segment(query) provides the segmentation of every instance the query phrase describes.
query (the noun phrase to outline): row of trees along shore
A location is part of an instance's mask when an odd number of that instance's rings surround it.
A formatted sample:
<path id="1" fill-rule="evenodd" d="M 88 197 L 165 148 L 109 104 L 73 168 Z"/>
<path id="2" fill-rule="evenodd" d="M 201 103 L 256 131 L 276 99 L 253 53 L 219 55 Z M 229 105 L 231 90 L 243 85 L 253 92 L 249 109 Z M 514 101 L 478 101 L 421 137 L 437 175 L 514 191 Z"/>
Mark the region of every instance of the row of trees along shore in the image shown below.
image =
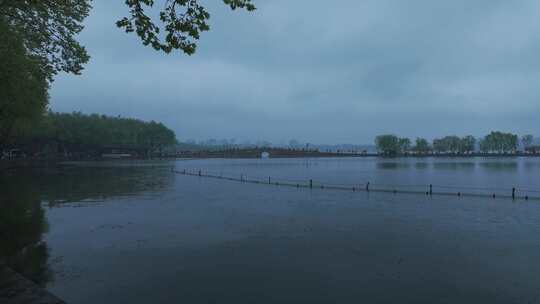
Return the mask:
<path id="1" fill-rule="evenodd" d="M 24 147 L 27 153 L 34 154 L 54 154 L 58 153 L 99 154 L 107 149 L 122 149 L 146 155 L 153 152 L 159 152 L 165 147 L 177 144 L 175 132 L 160 123 L 152 121 L 147 122 L 136 119 L 116 117 L 94 114 L 89 115 L 78 112 L 70 113 L 63 113 L 47 112 L 38 122 L 34 123 L 32 128 L 27 129 L 18 135 L 15 141 L 11 142 L 11 146 Z"/>
<path id="2" fill-rule="evenodd" d="M 449 153 L 454 154 L 471 154 L 479 151 L 483 153 L 515 153 L 518 149 L 520 141 L 526 151 L 533 151 L 540 150 L 540 147 L 533 146 L 533 135 L 525 135 L 520 138 L 515 134 L 493 131 L 479 140 L 470 135 L 462 137 L 454 136 L 446 136 L 442 138 L 436 138 L 431 143 L 427 140 L 423 138 L 416 138 L 414 143 L 408 138 L 401 138 L 392 134 L 380 135 L 376 137 L 375 142 L 378 153 L 384 155 L 393 156 L 391 155 L 414 154 L 430 154 L 434 153 L 445 154 Z"/>

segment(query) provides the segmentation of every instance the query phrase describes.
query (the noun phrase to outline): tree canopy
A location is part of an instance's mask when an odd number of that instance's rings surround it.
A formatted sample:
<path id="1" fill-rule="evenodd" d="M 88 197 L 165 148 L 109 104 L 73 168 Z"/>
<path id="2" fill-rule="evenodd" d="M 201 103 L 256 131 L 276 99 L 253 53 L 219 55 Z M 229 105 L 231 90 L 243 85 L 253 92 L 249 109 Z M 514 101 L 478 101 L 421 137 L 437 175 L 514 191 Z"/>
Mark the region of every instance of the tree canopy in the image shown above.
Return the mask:
<path id="1" fill-rule="evenodd" d="M 414 151 L 420 153 L 426 153 L 430 151 L 431 151 L 431 147 L 429 143 L 426 139 L 422 138 L 416 138 L 415 142 L 415 146 L 411 149 Z"/>
<path id="2" fill-rule="evenodd" d="M 384 135 L 380 135 L 376 137 L 375 141 L 377 149 L 381 154 L 389 156 L 394 156 L 401 153 L 404 142 L 399 139 L 396 135 L 390 134 L 386 134 Z"/>
<path id="3" fill-rule="evenodd" d="M 455 135 L 453 136 L 446 136 L 442 138 L 436 139 L 433 140 L 433 149 L 438 152 L 443 152 L 460 153 L 471 152 L 475 150 L 476 141 L 475 137 L 470 135 L 461 138 Z"/>
<path id="4" fill-rule="evenodd" d="M 477 151 L 477 139 L 471 135 L 460 137 L 453 135 L 434 139 L 431 146 L 425 138 L 416 138 L 415 145 L 411 147 L 411 141 L 407 138 L 400 138 L 395 135 L 388 134 L 375 137 L 375 142 L 378 152 L 382 155 L 389 156 L 393 156 L 406 153 L 411 151 L 420 154 L 425 154 L 429 152 L 435 152 L 445 154 L 449 153 L 454 154 L 465 154 Z M 489 153 L 493 152 L 500 153 L 511 153 L 518 150 L 519 137 L 514 134 L 497 131 L 493 131 L 484 137 L 479 141 L 480 151 L 484 153 Z M 521 142 L 526 150 L 537 151 L 536 147 L 533 146 L 534 140 L 533 135 L 525 135 L 521 137 Z"/>
<path id="5" fill-rule="evenodd" d="M 83 21 L 89 15 L 91 8 L 91 0 L 38 1 L 17 0 L 0 0 L 0 22 L 8 26 L 11 31 L 22 39 L 24 46 L 29 54 L 38 59 L 49 80 L 57 73 L 61 71 L 80 75 L 84 65 L 90 58 L 85 48 L 77 41 L 76 35 L 84 29 Z M 116 25 L 129 33 L 134 32 L 141 40 L 143 44 L 151 46 L 155 49 L 168 53 L 174 50 L 180 50 L 187 54 L 193 54 L 196 49 L 196 42 L 200 37 L 200 33 L 209 30 L 208 21 L 211 15 L 204 6 L 200 4 L 200 0 L 124 0 L 129 12 L 128 16 L 117 21 Z M 250 0 L 222 0 L 233 10 L 239 8 L 252 11 L 256 8 Z M 159 20 L 152 19 L 146 12 L 156 4 L 162 8 L 159 13 Z"/>
<path id="6" fill-rule="evenodd" d="M 480 147 L 481 151 L 486 152 L 496 152 L 503 153 L 515 151 L 517 149 L 518 141 L 518 136 L 514 134 L 495 131 L 485 136 L 480 143 Z"/>
<path id="7" fill-rule="evenodd" d="M 48 88 L 57 73 L 62 72 L 80 74 L 90 57 L 85 48 L 79 42 L 76 37 L 84 28 L 83 21 L 89 15 L 91 8 L 91 0 L 38 1 L 34 0 L 0 0 L 0 81 L 0 145 L 4 144 L 14 133 L 40 117 L 46 109 L 48 101 Z M 115 25 L 129 33 L 135 32 L 144 45 L 148 45 L 157 50 L 169 53 L 175 49 L 190 55 L 196 51 L 196 42 L 200 37 L 201 32 L 209 30 L 208 22 L 210 15 L 206 8 L 200 4 L 201 0 L 125 0 L 129 13 Z M 224 4 L 234 10 L 238 8 L 253 11 L 255 7 L 250 0 L 223 0 Z M 146 12 L 156 5 L 161 8 L 157 20 Z"/>
<path id="8" fill-rule="evenodd" d="M 124 17 L 116 23 L 118 27 L 122 28 L 128 33 L 135 32 L 140 38 L 144 45 L 149 45 L 158 50 L 168 53 L 176 49 L 180 50 L 189 55 L 193 54 L 196 49 L 196 45 L 195 41 L 200 38 L 200 33 L 210 29 L 208 22 L 210 14 L 205 7 L 200 4 L 198 0 L 168 0 L 158 1 L 163 3 L 163 8 L 159 13 L 159 20 L 165 25 L 161 28 L 145 11 L 154 5 L 155 0 L 126 0 L 126 5 L 130 8 L 129 17 Z M 251 0 L 224 0 L 222 1 L 232 9 L 243 8 L 249 11 L 255 10 L 255 6 L 251 2 Z"/>
<path id="9" fill-rule="evenodd" d="M 19 132 L 30 127 L 34 121 L 38 120 L 45 110 L 48 102 L 48 83 L 46 77 L 41 67 L 39 58 L 35 55 L 28 53 L 20 36 L 15 34 L 5 23 L 0 22 L 0 61 L 2 64 L 0 70 L 0 145 L 6 142 L 14 132 Z"/>
<path id="10" fill-rule="evenodd" d="M 98 148 L 107 147 L 117 147 L 143 149 L 151 151 L 167 145 L 172 145 L 176 143 L 176 137 L 174 132 L 162 124 L 154 121 L 146 122 L 140 120 L 129 118 L 112 117 L 103 115 L 94 114 L 88 115 L 77 112 L 71 113 L 58 113 L 50 112 L 45 115 L 38 127 L 33 130 L 29 135 L 30 138 L 37 139 L 54 140 L 66 144 L 81 146 L 90 146 Z"/>
<path id="11" fill-rule="evenodd" d="M 89 57 L 84 47 L 76 40 L 76 36 L 83 28 L 82 22 L 88 16 L 91 6 L 89 0 L 41 1 L 0 0 L 0 23 L 7 25 L 14 35 L 18 35 L 29 55 L 38 60 L 43 72 L 50 81 L 57 72 L 62 71 L 75 74 L 79 74 L 82 70 Z"/>
<path id="12" fill-rule="evenodd" d="M 408 138 L 399 138 L 398 143 L 399 141 L 399 145 L 400 151 L 402 153 L 409 151 L 411 147 L 411 140 Z"/>

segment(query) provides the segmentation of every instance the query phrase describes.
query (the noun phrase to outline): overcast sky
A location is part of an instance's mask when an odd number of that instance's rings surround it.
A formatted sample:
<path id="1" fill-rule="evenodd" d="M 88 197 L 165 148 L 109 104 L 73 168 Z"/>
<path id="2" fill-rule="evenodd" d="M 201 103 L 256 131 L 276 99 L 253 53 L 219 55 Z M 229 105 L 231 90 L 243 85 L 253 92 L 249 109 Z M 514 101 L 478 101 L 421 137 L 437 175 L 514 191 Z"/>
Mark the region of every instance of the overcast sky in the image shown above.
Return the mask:
<path id="1" fill-rule="evenodd" d="M 377 134 L 392 133 L 413 138 L 419 136 L 430 138 L 451 134 L 481 136 L 492 129 L 540 135 L 540 0 L 455 0 L 451 1 L 355 0 L 324 1 L 320 0 L 254 0 L 259 10 L 252 13 L 228 10 L 220 0 L 205 0 L 211 13 L 211 31 L 203 34 L 196 54 L 192 56 L 175 53 L 167 55 L 142 46 L 135 35 L 128 35 L 115 27 L 114 22 L 128 12 L 123 0 L 93 0 L 94 8 L 85 23 L 86 27 L 80 38 L 92 57 L 82 76 L 60 75 L 54 83 L 51 95 L 51 108 L 56 111 L 100 113 L 160 121 L 174 129 L 179 139 L 235 138 L 239 140 L 267 140 L 278 143 L 294 138 L 304 142 L 323 143 L 371 143 Z"/>

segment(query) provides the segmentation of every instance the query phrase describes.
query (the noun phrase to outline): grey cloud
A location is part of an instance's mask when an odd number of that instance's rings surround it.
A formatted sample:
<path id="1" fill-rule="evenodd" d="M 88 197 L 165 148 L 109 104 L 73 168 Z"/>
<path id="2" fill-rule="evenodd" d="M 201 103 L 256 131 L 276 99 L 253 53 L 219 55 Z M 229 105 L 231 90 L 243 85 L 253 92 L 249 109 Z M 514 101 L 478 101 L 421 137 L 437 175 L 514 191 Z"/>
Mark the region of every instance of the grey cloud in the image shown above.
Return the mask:
<path id="1" fill-rule="evenodd" d="M 179 54 L 165 55 L 142 46 L 134 36 L 125 34 L 114 27 L 114 22 L 126 11 L 121 2 L 97 1 L 81 38 L 94 57 L 82 76 L 61 75 L 54 84 L 52 95 L 52 109 L 63 111 L 81 110 L 165 121 L 176 131 L 179 138 L 230 138 L 281 141 L 294 137 L 305 141 L 335 143 L 339 142 L 368 143 L 379 133 L 392 132 L 412 137 L 421 136 L 431 137 L 453 133 L 481 135 L 493 129 L 502 129 L 519 133 L 540 133 L 536 122 L 540 109 L 537 99 L 540 93 L 540 4 L 534 0 L 514 1 L 421 1 L 374 0 L 356 1 L 276 1 L 257 1 L 259 9 L 253 14 L 229 11 L 218 1 L 207 1 L 212 13 L 212 30 L 202 36 L 197 54 L 189 56 Z"/>

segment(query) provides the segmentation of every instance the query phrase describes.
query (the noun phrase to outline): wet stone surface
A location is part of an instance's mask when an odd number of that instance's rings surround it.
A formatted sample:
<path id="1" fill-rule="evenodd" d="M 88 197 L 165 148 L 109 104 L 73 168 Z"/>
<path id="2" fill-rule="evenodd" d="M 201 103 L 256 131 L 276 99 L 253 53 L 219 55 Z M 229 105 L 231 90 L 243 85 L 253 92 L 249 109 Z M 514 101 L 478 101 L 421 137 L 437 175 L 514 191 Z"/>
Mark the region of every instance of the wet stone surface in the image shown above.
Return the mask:
<path id="1" fill-rule="evenodd" d="M 51 294 L 6 266 L 0 266 L 0 303 L 7 304 L 17 304 L 21 303 L 30 304 L 63 304 L 65 302 Z"/>

